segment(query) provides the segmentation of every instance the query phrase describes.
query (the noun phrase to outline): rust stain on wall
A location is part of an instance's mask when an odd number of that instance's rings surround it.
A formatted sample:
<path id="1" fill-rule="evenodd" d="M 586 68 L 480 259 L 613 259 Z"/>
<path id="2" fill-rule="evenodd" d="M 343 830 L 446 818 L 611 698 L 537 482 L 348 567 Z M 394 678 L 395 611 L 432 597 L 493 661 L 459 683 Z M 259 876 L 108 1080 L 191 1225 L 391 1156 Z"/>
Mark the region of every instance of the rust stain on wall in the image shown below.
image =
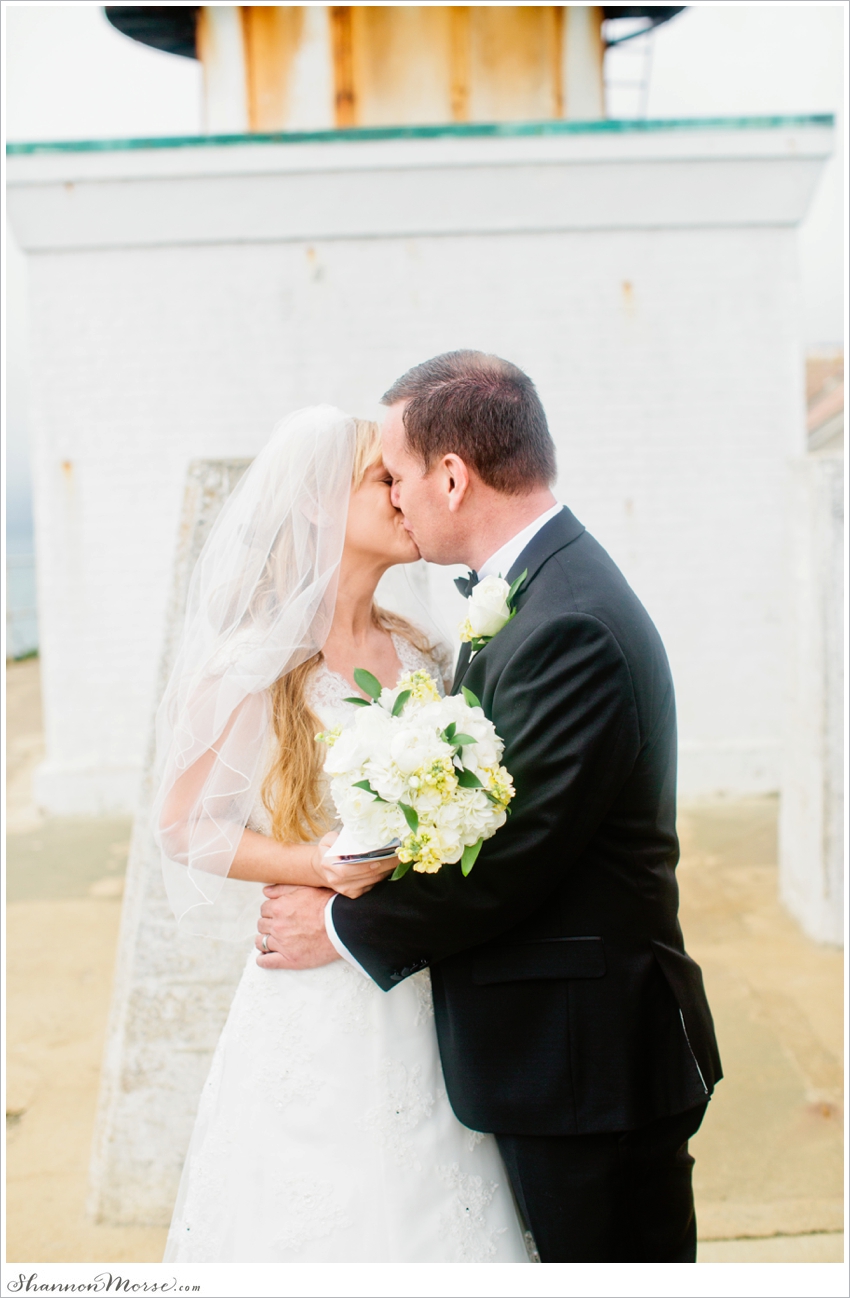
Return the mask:
<path id="1" fill-rule="evenodd" d="M 329 6 L 329 48 L 325 51 L 334 86 L 334 120 L 337 128 L 473 121 L 545 120 L 572 115 L 565 59 L 570 36 L 570 14 L 579 11 L 559 5 L 363 5 L 359 6 Z M 296 61 L 307 31 L 305 6 L 256 5 L 240 7 L 250 130 L 257 131 L 287 129 L 293 112 L 291 90 Z M 601 8 L 580 7 L 591 18 L 586 50 L 601 84 Z M 198 48 L 204 62 L 211 32 L 203 7 L 199 15 Z M 586 102 L 581 102 L 578 115 L 588 115 Z M 585 59 L 576 45 L 575 58 Z"/>
<path id="2" fill-rule="evenodd" d="M 356 6 L 352 8 L 352 57 L 358 125 L 424 124 L 450 120 L 452 93 L 452 9 L 448 6 Z"/>
<path id="3" fill-rule="evenodd" d="M 340 129 L 357 125 L 358 121 L 354 82 L 352 47 L 352 6 L 330 6 L 330 17 L 335 113 L 335 125 Z"/>
<path id="4" fill-rule="evenodd" d="M 564 97 L 563 56 L 565 32 L 564 9 L 562 5 L 552 6 L 553 32 L 553 37 L 550 43 L 550 54 L 554 117 L 559 118 L 564 118 L 565 101 Z"/>
<path id="5" fill-rule="evenodd" d="M 304 6 L 244 6 L 240 8 L 245 53 L 249 127 L 253 131 L 282 130 L 287 120 L 292 67 L 302 39 L 304 24 Z"/>
<path id="6" fill-rule="evenodd" d="M 559 28 L 555 15 L 555 6 L 492 6 L 470 7 L 470 119 L 475 121 L 540 119 L 556 117 L 557 113 L 558 89 L 555 66 L 560 61 Z"/>
<path id="7" fill-rule="evenodd" d="M 450 25 L 450 103 L 451 120 L 461 122 L 469 120 L 470 37 L 469 28 L 469 6 L 452 6 L 449 11 Z"/>

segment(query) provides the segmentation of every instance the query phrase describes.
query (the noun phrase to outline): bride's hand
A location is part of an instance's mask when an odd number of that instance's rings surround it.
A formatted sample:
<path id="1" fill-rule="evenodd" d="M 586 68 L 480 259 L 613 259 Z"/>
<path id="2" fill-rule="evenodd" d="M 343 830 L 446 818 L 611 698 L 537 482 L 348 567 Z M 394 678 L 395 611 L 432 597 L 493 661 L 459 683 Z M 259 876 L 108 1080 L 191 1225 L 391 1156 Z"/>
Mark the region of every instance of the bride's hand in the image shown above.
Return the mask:
<path id="1" fill-rule="evenodd" d="M 397 857 L 393 857 L 371 862 L 344 862 L 333 858 L 325 859 L 325 854 L 339 836 L 335 831 L 323 837 L 315 847 L 312 865 L 322 885 L 348 898 L 356 899 L 372 889 L 375 885 L 393 872 L 399 864 Z"/>

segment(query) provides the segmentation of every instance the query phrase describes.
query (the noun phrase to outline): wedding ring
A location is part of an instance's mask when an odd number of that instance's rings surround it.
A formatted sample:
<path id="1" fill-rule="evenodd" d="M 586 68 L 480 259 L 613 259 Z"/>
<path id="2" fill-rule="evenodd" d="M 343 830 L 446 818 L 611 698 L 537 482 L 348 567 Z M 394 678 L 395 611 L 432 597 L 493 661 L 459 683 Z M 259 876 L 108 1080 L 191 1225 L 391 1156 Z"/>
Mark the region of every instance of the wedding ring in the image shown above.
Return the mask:
<path id="1" fill-rule="evenodd" d="M 262 949 L 264 953 L 269 953 L 268 940 L 268 935 L 264 933 L 262 940 Z"/>

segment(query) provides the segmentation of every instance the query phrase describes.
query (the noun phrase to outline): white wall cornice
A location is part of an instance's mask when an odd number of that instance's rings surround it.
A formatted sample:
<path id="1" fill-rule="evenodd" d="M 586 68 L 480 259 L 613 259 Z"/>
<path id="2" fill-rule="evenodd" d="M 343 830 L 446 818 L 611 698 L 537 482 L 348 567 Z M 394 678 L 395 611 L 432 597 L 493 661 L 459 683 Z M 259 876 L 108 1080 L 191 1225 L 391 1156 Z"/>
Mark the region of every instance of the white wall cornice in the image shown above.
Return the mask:
<path id="1" fill-rule="evenodd" d="M 474 138 L 456 137 L 210 144 L 11 154 L 7 160 L 9 212 L 18 241 L 27 252 L 106 248 L 455 234 L 721 226 L 795 225 L 802 219 L 833 141 L 829 125 L 716 129 Z"/>

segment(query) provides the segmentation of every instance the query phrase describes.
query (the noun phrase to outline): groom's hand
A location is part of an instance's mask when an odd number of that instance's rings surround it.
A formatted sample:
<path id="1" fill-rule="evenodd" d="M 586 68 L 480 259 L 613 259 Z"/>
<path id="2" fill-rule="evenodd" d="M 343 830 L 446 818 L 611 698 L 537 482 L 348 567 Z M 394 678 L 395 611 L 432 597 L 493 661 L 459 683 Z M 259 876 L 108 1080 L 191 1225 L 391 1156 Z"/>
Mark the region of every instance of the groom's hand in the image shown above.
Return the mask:
<path id="1" fill-rule="evenodd" d="M 333 893 L 330 889 L 284 885 L 272 885 L 264 888 L 266 900 L 262 906 L 255 945 L 260 953 L 257 962 L 262 968 L 301 970 L 325 965 L 341 958 L 327 937 L 324 919 L 325 908 Z M 269 951 L 264 953 L 263 936 Z"/>

